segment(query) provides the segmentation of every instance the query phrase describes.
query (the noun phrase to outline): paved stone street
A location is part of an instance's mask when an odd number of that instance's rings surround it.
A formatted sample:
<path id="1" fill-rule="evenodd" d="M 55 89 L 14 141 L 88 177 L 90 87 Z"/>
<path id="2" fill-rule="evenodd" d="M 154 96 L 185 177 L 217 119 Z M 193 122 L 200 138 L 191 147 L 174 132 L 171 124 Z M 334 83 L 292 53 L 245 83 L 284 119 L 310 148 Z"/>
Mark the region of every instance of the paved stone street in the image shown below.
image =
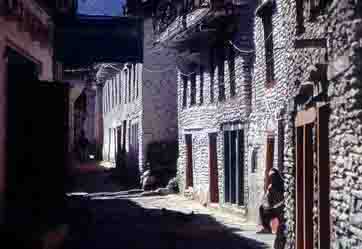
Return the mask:
<path id="1" fill-rule="evenodd" d="M 255 234 L 256 225 L 248 224 L 238 216 L 223 213 L 217 210 L 206 208 L 194 201 L 188 200 L 178 195 L 158 196 L 141 196 L 139 190 L 123 191 L 112 182 L 109 171 L 88 170 L 75 176 L 73 186 L 74 190 L 68 201 L 69 211 L 69 232 L 65 244 L 65 248 L 73 249 L 84 248 L 93 249 L 103 248 L 107 249 L 120 248 L 153 248 L 157 249 L 168 248 L 205 248 L 226 249 L 241 248 L 245 249 L 252 248 L 268 248 L 272 245 L 273 235 L 259 235 Z"/>

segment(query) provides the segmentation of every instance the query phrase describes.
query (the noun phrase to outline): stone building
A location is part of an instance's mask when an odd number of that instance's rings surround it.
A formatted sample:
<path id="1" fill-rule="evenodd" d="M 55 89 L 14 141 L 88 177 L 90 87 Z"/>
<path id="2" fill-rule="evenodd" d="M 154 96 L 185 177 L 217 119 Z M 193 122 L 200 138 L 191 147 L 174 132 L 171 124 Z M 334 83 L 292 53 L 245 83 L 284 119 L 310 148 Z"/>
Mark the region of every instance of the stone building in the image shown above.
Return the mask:
<path id="1" fill-rule="evenodd" d="M 248 216 L 250 220 L 256 222 L 258 218 L 258 211 L 264 194 L 268 184 L 267 179 L 267 172 L 273 167 L 283 171 L 284 159 L 284 121 L 282 118 L 287 101 L 286 90 L 289 85 L 288 78 L 289 74 L 287 60 L 286 44 L 289 38 L 286 34 L 285 17 L 284 8 L 276 8 L 273 1 L 259 1 L 255 14 L 255 26 L 254 30 L 255 52 L 255 61 L 253 68 L 251 111 L 247 121 L 249 128 L 247 132 L 247 156 L 246 160 L 248 167 L 249 178 L 250 182 L 249 187 L 249 195 Z"/>
<path id="2" fill-rule="evenodd" d="M 9 167 L 11 159 L 9 149 L 9 139 L 10 135 L 8 124 L 9 108 L 15 113 L 17 107 L 10 107 L 11 98 L 9 85 L 16 85 L 18 91 L 24 91 L 23 84 L 31 84 L 34 80 L 51 81 L 56 79 L 54 52 L 52 40 L 54 28 L 54 14 L 59 13 L 73 11 L 75 6 L 73 1 L 58 1 L 49 4 L 44 1 L 21 1 L 1 0 L 0 3 L 0 102 L 0 207 L 0 221 L 1 225 L 3 221 L 2 213 L 5 200 L 4 197 L 5 190 L 9 191 Z M 19 143 L 18 147 L 19 151 L 18 157 L 20 157 L 20 152 L 23 148 Z M 20 135 L 11 138 L 14 139 L 19 139 Z M 19 106 L 22 100 L 18 99 Z M 20 93 L 17 97 L 22 98 Z"/>
<path id="3" fill-rule="evenodd" d="M 361 173 L 360 169 L 361 147 L 360 139 L 361 133 L 361 105 L 360 101 L 361 85 L 361 58 L 362 54 L 361 43 L 361 1 L 277 1 L 260 1 L 257 11 L 255 34 L 256 48 L 256 60 L 253 84 L 257 88 L 253 92 L 253 109 L 256 113 L 250 117 L 250 122 L 256 123 L 250 134 L 257 137 L 260 145 L 251 145 L 257 149 L 257 162 L 261 161 L 262 168 L 257 164 L 256 169 L 263 171 L 269 167 L 277 167 L 283 171 L 285 182 L 285 194 L 286 206 L 285 211 L 287 243 L 285 248 L 360 248 L 362 243 L 361 230 Z M 259 189 L 264 185 L 260 177 Z M 268 137 L 273 137 L 272 143 Z"/>
<path id="4" fill-rule="evenodd" d="M 247 122 L 250 112 L 252 69 L 254 54 L 253 35 L 255 3 L 250 1 L 160 1 L 154 8 L 156 41 L 164 46 L 176 48 L 178 53 L 176 60 L 178 69 L 177 73 L 179 146 L 178 171 L 180 189 L 182 193 L 198 200 L 205 204 L 218 205 L 240 211 L 246 211 L 249 200 L 249 176 L 246 162 L 247 154 L 246 146 Z"/>
<path id="5" fill-rule="evenodd" d="M 177 108 L 176 67 L 174 63 L 174 54 L 171 49 L 154 49 L 151 13 L 148 3 L 133 5 L 137 1 L 132 1 L 127 5 L 126 12 L 127 16 L 138 18 L 142 16 L 144 37 L 143 40 L 143 61 L 140 63 L 125 63 L 121 65 L 109 65 L 105 64 L 100 68 L 99 75 L 108 70 L 109 77 L 104 79 L 103 94 L 103 120 L 104 126 L 103 159 L 115 162 L 117 153 L 124 149 L 127 155 L 128 165 L 140 172 L 144 171 L 146 161 L 152 160 L 147 154 L 150 150 L 152 144 L 162 143 L 170 145 L 177 141 Z M 168 166 L 176 168 L 176 158 L 172 158 L 174 162 Z M 168 70 L 163 70 L 166 68 L 171 68 Z"/>

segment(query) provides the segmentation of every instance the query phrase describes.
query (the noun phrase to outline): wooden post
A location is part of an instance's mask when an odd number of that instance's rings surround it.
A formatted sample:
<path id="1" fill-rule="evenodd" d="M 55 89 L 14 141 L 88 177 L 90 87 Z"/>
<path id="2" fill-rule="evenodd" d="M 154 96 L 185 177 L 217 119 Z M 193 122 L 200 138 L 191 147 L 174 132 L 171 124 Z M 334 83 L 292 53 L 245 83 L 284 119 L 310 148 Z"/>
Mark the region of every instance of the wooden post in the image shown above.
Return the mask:
<path id="1" fill-rule="evenodd" d="M 296 214 L 296 249 L 303 249 L 304 247 L 303 229 L 304 224 L 303 201 L 304 193 L 303 180 L 303 176 L 304 156 L 303 158 L 304 153 L 304 149 L 303 142 L 304 132 L 303 127 L 296 127 L 296 138 L 295 142 L 296 150 L 296 169 L 295 173 L 296 177 L 296 192 L 295 190 L 296 204 L 295 208 Z"/>
<path id="2" fill-rule="evenodd" d="M 325 105 L 325 106 L 319 108 L 317 114 L 317 151 L 318 169 L 319 197 L 319 248 L 321 249 L 330 248 L 330 182 L 330 176 L 329 153 L 329 128 L 328 124 L 329 120 L 329 107 Z"/>

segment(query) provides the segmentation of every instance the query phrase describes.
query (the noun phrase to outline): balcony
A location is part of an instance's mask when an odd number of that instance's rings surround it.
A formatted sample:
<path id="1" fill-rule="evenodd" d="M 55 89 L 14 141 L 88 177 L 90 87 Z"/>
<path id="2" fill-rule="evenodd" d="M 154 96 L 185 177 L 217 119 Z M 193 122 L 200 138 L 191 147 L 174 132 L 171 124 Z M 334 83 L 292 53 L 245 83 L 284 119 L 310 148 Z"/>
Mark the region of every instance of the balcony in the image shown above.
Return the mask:
<path id="1" fill-rule="evenodd" d="M 248 3 L 248 0 L 162 0 L 154 7 L 153 20 L 153 27 L 157 42 L 164 42 L 173 38 L 178 34 L 183 33 L 191 29 L 205 23 L 216 18 L 238 15 L 240 7 Z"/>

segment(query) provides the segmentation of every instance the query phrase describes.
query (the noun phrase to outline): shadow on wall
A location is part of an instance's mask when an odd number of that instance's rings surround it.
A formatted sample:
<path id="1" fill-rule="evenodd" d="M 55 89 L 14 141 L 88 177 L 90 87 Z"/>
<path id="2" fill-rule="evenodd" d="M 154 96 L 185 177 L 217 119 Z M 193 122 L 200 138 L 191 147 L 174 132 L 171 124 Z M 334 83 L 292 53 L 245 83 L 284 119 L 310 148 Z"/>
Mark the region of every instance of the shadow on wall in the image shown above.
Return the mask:
<path id="1" fill-rule="evenodd" d="M 138 165 L 138 161 L 134 152 L 126 152 L 125 150 L 121 150 L 117 152 L 116 159 L 116 167 L 113 171 L 113 176 L 118 183 L 123 186 L 129 188 L 137 188 L 139 187 L 140 177 L 140 173 Z"/>
<path id="2" fill-rule="evenodd" d="M 150 170 L 151 174 L 156 176 L 160 181 L 160 185 L 163 187 L 167 185 L 168 181 L 172 178 L 176 176 L 177 168 L 178 146 L 178 140 L 166 140 L 164 141 L 158 141 L 152 142 L 147 145 L 147 149 L 146 160 L 147 164 L 143 170 L 144 172 Z"/>

